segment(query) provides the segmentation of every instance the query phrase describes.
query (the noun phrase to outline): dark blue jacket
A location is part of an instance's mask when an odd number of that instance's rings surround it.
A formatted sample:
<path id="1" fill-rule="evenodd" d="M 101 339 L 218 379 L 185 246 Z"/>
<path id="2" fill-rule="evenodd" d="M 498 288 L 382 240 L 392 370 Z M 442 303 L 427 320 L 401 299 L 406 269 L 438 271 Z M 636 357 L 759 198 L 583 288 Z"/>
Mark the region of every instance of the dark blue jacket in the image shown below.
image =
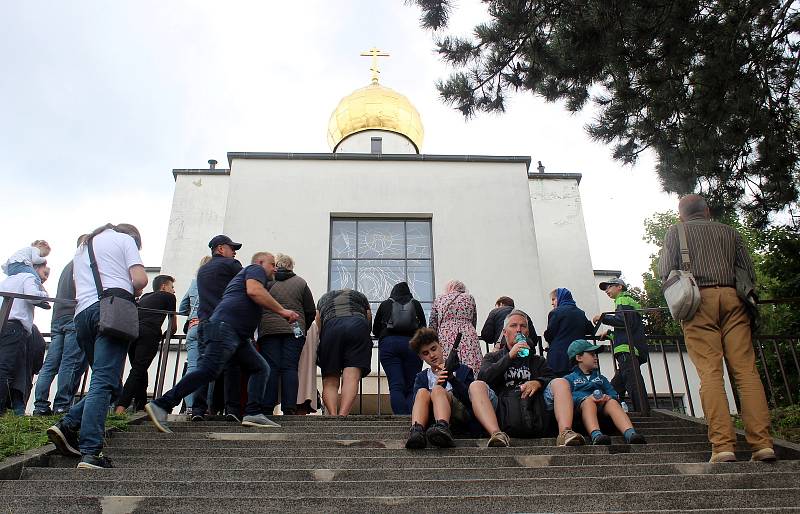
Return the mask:
<path id="1" fill-rule="evenodd" d="M 467 366 L 461 363 L 453 375 L 453 378 L 448 380 L 452 387 L 453 396 L 459 400 L 464 406 L 471 410 L 471 403 L 469 397 L 468 390 L 470 385 L 474 380 L 474 372 Z M 427 375 L 428 370 L 424 369 L 416 375 L 413 390 L 412 398 L 415 398 L 419 389 L 426 389 L 430 390 Z"/>
<path id="2" fill-rule="evenodd" d="M 234 259 L 224 257 L 220 255 L 214 255 L 210 261 L 199 268 L 197 275 L 197 284 L 199 300 L 199 304 L 197 315 L 200 320 L 208 320 L 219 302 L 222 298 L 224 292 L 231 279 L 237 275 L 243 268 L 240 262 Z"/>
<path id="3" fill-rule="evenodd" d="M 594 328 L 592 324 L 587 318 L 584 311 L 574 305 L 559 305 L 548 314 L 548 324 L 543 336 L 549 344 L 549 349 L 547 353 L 547 364 L 554 372 L 556 376 L 563 376 L 569 373 L 570 367 L 567 349 L 572 342 L 577 339 L 584 339 L 586 335 L 594 335 Z"/>
<path id="4" fill-rule="evenodd" d="M 572 393 L 574 404 L 577 405 L 587 397 L 591 395 L 594 390 L 598 389 L 612 398 L 617 399 L 618 395 L 616 391 L 607 379 L 602 375 L 598 369 L 593 370 L 589 376 L 588 379 L 579 366 L 575 366 L 570 374 L 563 377 L 569 382 Z"/>

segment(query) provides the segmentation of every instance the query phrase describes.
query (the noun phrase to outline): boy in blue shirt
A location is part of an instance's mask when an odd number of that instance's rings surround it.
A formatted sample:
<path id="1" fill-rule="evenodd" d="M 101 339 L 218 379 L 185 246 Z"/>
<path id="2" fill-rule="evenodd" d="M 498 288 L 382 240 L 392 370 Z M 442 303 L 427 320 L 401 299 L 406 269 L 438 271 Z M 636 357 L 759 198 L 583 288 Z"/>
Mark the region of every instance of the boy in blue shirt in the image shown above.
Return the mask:
<path id="1" fill-rule="evenodd" d="M 570 362 L 574 367 L 571 373 L 564 377 L 569 383 L 575 407 L 580 410 L 585 428 L 591 437 L 592 445 L 611 445 L 611 439 L 600 430 L 598 416 L 602 414 L 609 417 L 616 427 L 624 436 L 626 443 L 631 444 L 646 444 L 645 438 L 636 432 L 629 418 L 618 401 L 618 394 L 606 377 L 601 374 L 598 369 L 598 358 L 597 354 L 601 347 L 579 338 L 569 345 L 567 352 Z M 599 398 L 593 393 L 599 391 Z"/>

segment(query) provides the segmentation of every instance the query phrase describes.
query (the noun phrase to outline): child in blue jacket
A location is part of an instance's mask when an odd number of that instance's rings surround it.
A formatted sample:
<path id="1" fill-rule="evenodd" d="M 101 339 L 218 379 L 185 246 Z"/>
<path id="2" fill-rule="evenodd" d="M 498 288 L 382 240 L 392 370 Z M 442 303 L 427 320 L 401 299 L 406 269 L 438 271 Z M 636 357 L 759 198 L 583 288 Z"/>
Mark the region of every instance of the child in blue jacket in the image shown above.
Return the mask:
<path id="1" fill-rule="evenodd" d="M 645 438 L 636 432 L 629 418 L 618 401 L 618 394 L 606 377 L 599 373 L 597 352 L 602 348 L 583 339 L 579 339 L 572 342 L 568 348 L 567 353 L 571 363 L 574 367 L 572 372 L 563 378 L 569 382 L 575 407 L 580 409 L 585 429 L 590 433 L 592 445 L 611 445 L 611 439 L 600 430 L 598 416 L 602 414 L 609 417 L 620 432 L 624 435 L 625 441 L 629 444 L 646 444 Z M 597 389 L 598 395 L 593 394 Z"/>

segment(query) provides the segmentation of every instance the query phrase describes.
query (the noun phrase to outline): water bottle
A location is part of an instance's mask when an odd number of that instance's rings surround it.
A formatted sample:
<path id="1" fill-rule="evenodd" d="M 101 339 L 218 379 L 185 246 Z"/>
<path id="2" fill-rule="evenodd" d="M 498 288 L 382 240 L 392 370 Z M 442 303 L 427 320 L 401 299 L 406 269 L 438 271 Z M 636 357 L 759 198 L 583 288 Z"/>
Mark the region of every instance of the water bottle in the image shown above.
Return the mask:
<path id="1" fill-rule="evenodd" d="M 299 321 L 295 321 L 291 324 L 292 328 L 293 334 L 295 338 L 301 338 L 303 335 L 303 331 L 299 323 Z"/>
<path id="2" fill-rule="evenodd" d="M 628 406 L 627 405 L 625 401 L 622 401 L 621 404 L 622 409 L 625 413 L 629 412 Z"/>
<path id="3" fill-rule="evenodd" d="M 515 338 L 515 343 L 521 343 L 519 342 L 527 343 L 527 337 L 523 334 L 520 332 L 518 332 Z M 519 350 L 518 355 L 523 358 L 528 356 L 529 354 L 529 349 L 527 348 L 523 348 Z"/>
<path id="4" fill-rule="evenodd" d="M 603 393 L 598 389 L 595 389 L 592 394 L 594 398 L 594 399 L 599 400 L 603 397 Z"/>

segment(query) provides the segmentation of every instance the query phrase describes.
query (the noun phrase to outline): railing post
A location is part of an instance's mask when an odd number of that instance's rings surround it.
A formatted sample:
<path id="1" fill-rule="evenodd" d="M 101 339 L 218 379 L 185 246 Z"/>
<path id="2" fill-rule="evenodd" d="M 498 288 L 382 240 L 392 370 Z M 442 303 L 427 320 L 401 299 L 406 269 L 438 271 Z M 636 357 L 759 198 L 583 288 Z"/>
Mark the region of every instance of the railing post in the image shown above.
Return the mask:
<path id="1" fill-rule="evenodd" d="M 631 367 L 630 371 L 633 375 L 641 406 L 641 414 L 644 416 L 650 416 L 650 411 L 649 400 L 647 396 L 647 392 L 641 375 L 639 361 L 635 354 L 635 347 L 630 330 L 627 313 L 622 309 L 624 326 L 628 340 L 628 347 L 630 358 L 629 362 Z"/>
<path id="2" fill-rule="evenodd" d="M 3 301 L 0 307 L 0 334 L 3 331 L 8 320 L 14 299 L 13 297 L 3 297 Z"/>
<path id="3" fill-rule="evenodd" d="M 684 385 L 689 406 L 691 416 L 695 417 L 695 412 L 689 384 L 681 344 L 683 338 L 678 338 L 676 343 L 683 377 L 684 381 Z"/>

